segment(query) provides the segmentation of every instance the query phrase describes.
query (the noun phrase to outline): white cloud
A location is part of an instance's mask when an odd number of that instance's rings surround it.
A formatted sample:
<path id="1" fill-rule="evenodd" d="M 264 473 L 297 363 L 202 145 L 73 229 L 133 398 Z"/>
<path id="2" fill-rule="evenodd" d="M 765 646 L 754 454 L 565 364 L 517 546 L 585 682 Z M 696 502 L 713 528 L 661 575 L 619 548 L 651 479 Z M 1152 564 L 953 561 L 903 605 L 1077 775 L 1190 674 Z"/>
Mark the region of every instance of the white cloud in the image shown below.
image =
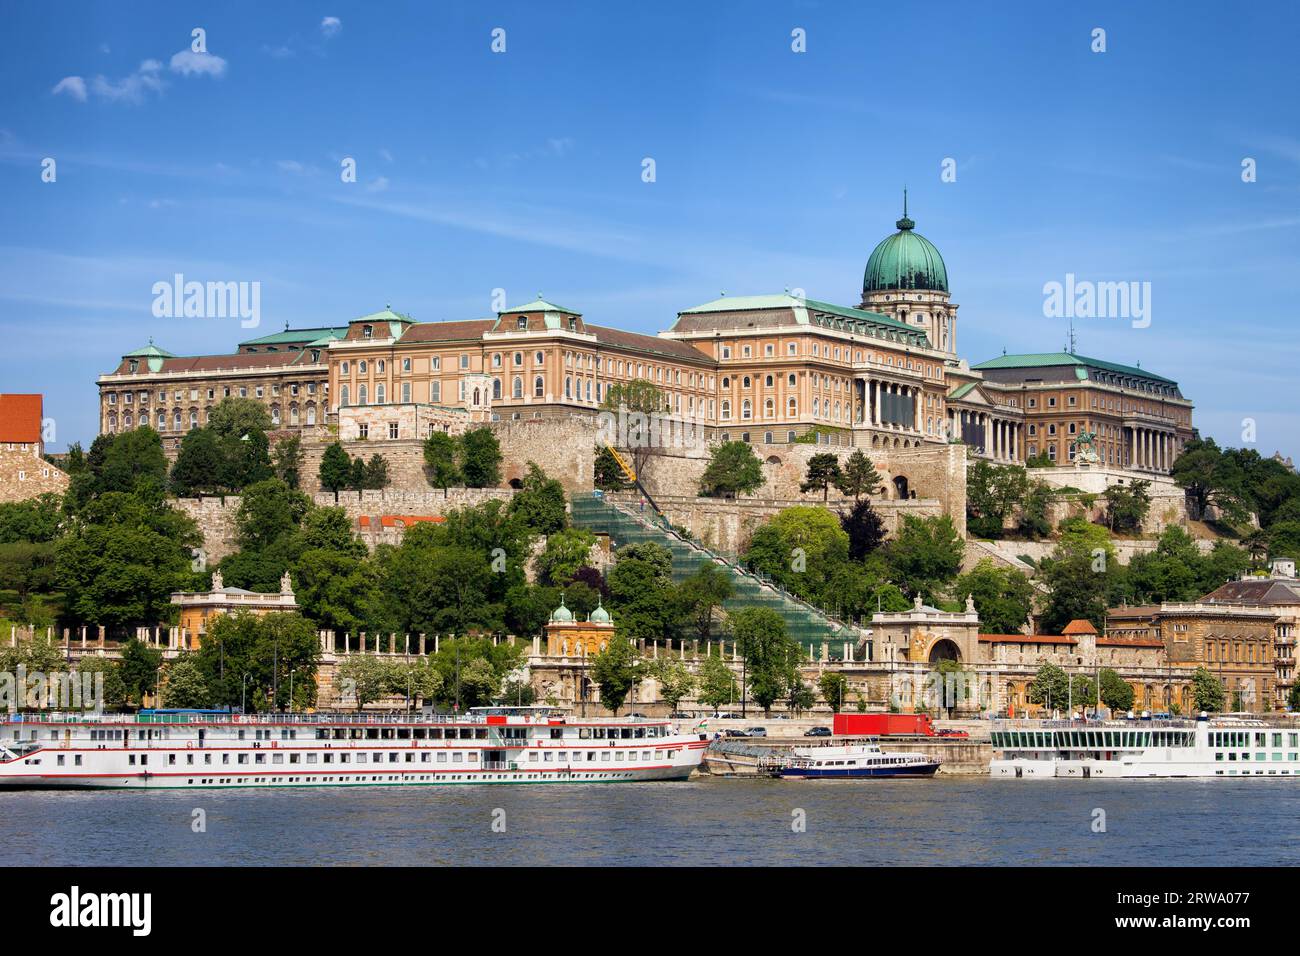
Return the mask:
<path id="1" fill-rule="evenodd" d="M 367 192 L 381 192 L 386 190 L 389 185 L 388 177 L 380 176 L 366 186 Z"/>
<path id="2" fill-rule="evenodd" d="M 174 54 L 170 61 L 170 69 L 185 76 L 196 75 L 209 75 L 215 77 L 221 77 L 225 73 L 227 61 L 223 58 L 210 53 L 197 53 L 187 49 Z"/>
<path id="3" fill-rule="evenodd" d="M 303 173 L 305 168 L 302 163 L 294 160 L 281 160 L 277 162 L 277 167 L 282 171 L 294 173 Z"/>
<path id="4" fill-rule="evenodd" d="M 146 91 L 161 93 L 163 85 L 158 75 L 158 71 L 161 65 L 155 60 L 145 60 L 136 72 L 118 80 L 110 80 L 101 75 L 94 77 L 91 87 L 92 91 L 98 98 L 115 102 L 119 101 L 137 104 L 143 101 Z"/>
<path id="5" fill-rule="evenodd" d="M 321 21 L 320 28 L 322 35 L 328 39 L 338 34 L 341 30 L 341 21 L 338 17 L 328 16 Z"/>
<path id="6" fill-rule="evenodd" d="M 58 82 L 52 89 L 52 94 L 66 94 L 79 101 L 83 102 L 87 101 L 87 93 L 86 84 L 83 78 L 79 76 L 68 76 Z"/>

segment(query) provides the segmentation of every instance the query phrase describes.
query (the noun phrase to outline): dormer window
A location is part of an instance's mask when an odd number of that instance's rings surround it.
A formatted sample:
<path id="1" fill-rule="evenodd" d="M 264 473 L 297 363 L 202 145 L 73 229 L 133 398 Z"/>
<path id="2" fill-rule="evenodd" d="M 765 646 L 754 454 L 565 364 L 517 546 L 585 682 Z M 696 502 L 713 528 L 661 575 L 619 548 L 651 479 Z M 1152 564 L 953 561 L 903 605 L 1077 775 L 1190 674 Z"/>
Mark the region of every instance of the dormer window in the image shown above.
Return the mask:
<path id="1" fill-rule="evenodd" d="M 576 317 L 570 317 L 568 322 L 570 331 L 577 331 L 577 321 Z"/>
<path id="2" fill-rule="evenodd" d="M 526 330 L 528 324 L 526 315 L 521 315 L 517 317 L 517 326 L 518 330 Z"/>
<path id="3" fill-rule="evenodd" d="M 138 372 L 139 368 L 139 362 L 135 359 L 131 359 L 128 364 L 130 373 L 134 373 Z"/>
<path id="4" fill-rule="evenodd" d="M 311 360 L 313 364 L 319 363 L 321 354 L 319 350 L 313 349 L 311 352 Z"/>
<path id="5" fill-rule="evenodd" d="M 369 325 L 365 325 L 362 330 L 363 338 L 366 339 L 371 339 L 373 336 L 373 326 Z"/>

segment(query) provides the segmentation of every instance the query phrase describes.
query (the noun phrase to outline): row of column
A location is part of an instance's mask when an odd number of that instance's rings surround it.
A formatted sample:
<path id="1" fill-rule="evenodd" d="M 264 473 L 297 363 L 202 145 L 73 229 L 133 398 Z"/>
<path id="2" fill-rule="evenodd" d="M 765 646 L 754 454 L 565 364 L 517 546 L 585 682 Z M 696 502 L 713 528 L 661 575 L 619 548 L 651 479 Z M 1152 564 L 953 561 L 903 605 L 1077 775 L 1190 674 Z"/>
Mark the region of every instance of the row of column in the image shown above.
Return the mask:
<path id="1" fill-rule="evenodd" d="M 1178 441 L 1176 435 L 1160 430 L 1132 427 L 1131 432 L 1131 463 L 1134 468 L 1166 472 L 1170 470 L 1178 451 Z"/>
<path id="2" fill-rule="evenodd" d="M 923 422 L 924 391 L 921 386 L 898 383 L 869 378 L 858 379 L 864 386 L 865 409 L 870 418 L 868 424 L 876 428 L 922 432 L 924 427 Z M 913 420 L 910 426 L 893 422 L 889 423 L 884 422 L 881 413 L 882 397 L 889 394 L 912 398 L 913 404 Z M 859 406 L 855 413 L 855 423 L 863 424 L 864 406 Z"/>
<path id="3" fill-rule="evenodd" d="M 950 431 L 955 438 L 964 438 L 966 426 L 973 425 L 981 430 L 983 437 L 983 454 L 987 457 L 1011 462 L 1021 460 L 1021 435 L 1022 423 L 1007 419 L 996 418 L 988 412 L 958 409 L 949 409 Z"/>

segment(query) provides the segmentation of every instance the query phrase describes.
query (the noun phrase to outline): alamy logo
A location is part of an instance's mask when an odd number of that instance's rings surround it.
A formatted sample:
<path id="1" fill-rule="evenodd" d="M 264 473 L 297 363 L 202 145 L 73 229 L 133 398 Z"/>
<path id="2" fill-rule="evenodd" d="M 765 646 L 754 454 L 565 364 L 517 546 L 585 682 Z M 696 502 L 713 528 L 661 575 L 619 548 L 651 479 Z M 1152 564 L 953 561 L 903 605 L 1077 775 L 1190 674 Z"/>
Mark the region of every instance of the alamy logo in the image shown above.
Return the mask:
<path id="1" fill-rule="evenodd" d="M 51 897 L 50 925 L 54 927 L 65 928 L 90 927 L 130 927 L 136 937 L 148 936 L 151 931 L 151 917 L 152 895 L 148 893 L 82 893 L 75 884 L 68 893 L 58 893 Z"/>
<path id="2" fill-rule="evenodd" d="M 186 281 L 183 274 L 177 273 L 171 282 L 161 281 L 154 283 L 151 290 L 154 297 L 152 312 L 156 318 L 217 318 L 238 317 L 242 328 L 254 328 L 260 325 L 260 281 L 216 282 Z"/>
<path id="3" fill-rule="evenodd" d="M 1147 328 L 1151 322 L 1151 285 L 1150 281 L 1110 282 L 1095 282 L 1088 280 L 1076 280 L 1074 273 L 1066 273 L 1065 282 L 1049 281 L 1043 285 L 1044 304 L 1043 308 L 1044 316 L 1050 318 L 1108 318 L 1131 319 L 1133 328 Z"/>

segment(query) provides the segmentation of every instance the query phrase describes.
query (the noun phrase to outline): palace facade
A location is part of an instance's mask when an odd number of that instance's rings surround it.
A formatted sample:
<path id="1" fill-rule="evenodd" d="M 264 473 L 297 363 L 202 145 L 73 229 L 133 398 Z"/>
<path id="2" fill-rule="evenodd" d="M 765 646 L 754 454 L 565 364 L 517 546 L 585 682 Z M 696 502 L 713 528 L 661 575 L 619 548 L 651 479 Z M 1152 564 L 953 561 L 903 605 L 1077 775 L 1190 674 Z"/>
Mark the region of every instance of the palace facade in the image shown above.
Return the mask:
<path id="1" fill-rule="evenodd" d="M 101 432 L 114 432 L 148 423 L 161 432 L 170 451 L 187 430 L 206 423 L 212 405 L 231 395 L 262 400 L 279 428 L 303 430 L 331 424 L 345 440 L 361 437 L 343 431 L 378 425 L 386 439 L 424 438 L 411 423 L 442 421 L 440 415 L 404 414 L 401 407 L 467 411 L 479 419 L 509 421 L 599 410 L 611 387 L 640 380 L 651 382 L 665 394 L 667 415 L 700 425 L 708 438 L 770 444 L 790 443 L 815 430 L 820 443 L 868 448 L 907 448 L 961 441 L 986 458 L 1017 463 L 1040 454 L 1063 464 L 1081 459 L 1110 468 L 1163 474 L 1192 432 L 1190 404 L 1171 380 L 1139 369 L 1067 353 L 1005 355 L 973 367 L 957 355 L 957 304 L 951 301 L 946 266 L 937 248 L 917 232 L 905 209 L 896 232 L 882 240 L 869 257 L 857 307 L 842 306 L 793 293 L 727 297 L 683 310 L 668 330 L 650 336 L 592 323 L 579 311 L 539 298 L 481 319 L 421 323 L 390 308 L 332 327 L 290 330 L 241 343 L 234 354 L 179 357 L 152 344 L 125 355 L 113 371 L 99 378 Z M 366 409 L 365 416 L 339 416 L 340 408 Z"/>

